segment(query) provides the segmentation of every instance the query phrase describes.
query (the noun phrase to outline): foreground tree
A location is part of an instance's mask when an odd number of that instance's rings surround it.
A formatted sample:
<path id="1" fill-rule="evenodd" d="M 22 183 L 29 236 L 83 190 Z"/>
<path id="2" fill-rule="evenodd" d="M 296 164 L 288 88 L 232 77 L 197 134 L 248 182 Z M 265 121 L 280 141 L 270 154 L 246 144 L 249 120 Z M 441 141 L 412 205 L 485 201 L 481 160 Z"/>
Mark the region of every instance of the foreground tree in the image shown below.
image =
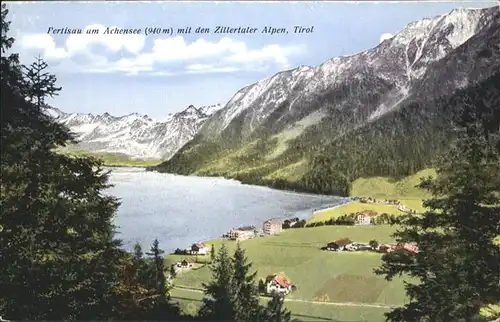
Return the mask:
<path id="1" fill-rule="evenodd" d="M 500 184 L 500 112 L 497 105 L 490 109 L 486 104 L 479 106 L 471 106 L 464 102 L 460 102 L 463 106 L 463 112 L 457 123 L 459 129 L 458 138 L 454 147 L 441 161 L 435 179 L 428 178 L 422 181 L 421 187 L 431 191 L 434 197 L 423 204 L 431 209 L 422 216 L 408 216 L 401 222 L 402 226 L 395 235 L 400 242 L 417 242 L 420 252 L 416 255 L 395 252 L 383 256 L 383 265 L 375 272 L 391 279 L 398 275 L 408 275 L 417 279 L 419 283 L 407 283 L 406 290 L 411 302 L 386 314 L 389 321 L 430 321 L 434 322 L 461 321 L 475 321 L 482 306 L 500 303 L 500 248 L 493 241 L 500 233 L 500 202 L 499 198 Z M 483 101 L 491 100 L 491 97 L 485 97 Z"/>
<path id="2" fill-rule="evenodd" d="M 369 242 L 369 246 L 374 250 L 376 250 L 379 245 L 378 241 L 374 240 L 370 240 Z"/>
<path id="3" fill-rule="evenodd" d="M 212 263 L 215 259 L 216 254 L 215 253 L 215 249 L 213 244 L 211 245 L 210 256 L 210 260 Z"/>
<path id="4" fill-rule="evenodd" d="M 143 320 L 146 315 L 154 309 L 153 302 L 148 300 L 153 292 L 144 285 L 141 281 L 141 270 L 145 265 L 145 259 L 143 258 L 138 259 L 136 255 L 125 254 L 120 260 L 119 271 L 119 278 L 120 282 L 114 290 L 115 293 L 113 297 L 114 302 L 110 304 L 113 306 L 114 312 L 113 317 L 119 320 L 128 321 L 139 320 Z"/>
<path id="5" fill-rule="evenodd" d="M 212 273 L 212 280 L 208 283 L 203 285 L 205 292 L 205 296 L 198 315 L 204 320 L 227 321 L 233 321 L 235 316 L 234 303 L 234 295 L 232 287 L 233 271 L 233 265 L 226 246 L 223 244 L 218 251 L 214 262 L 211 267 Z"/>
<path id="6" fill-rule="evenodd" d="M 150 280 L 154 282 L 152 286 L 153 291 L 151 296 L 147 299 L 151 301 L 149 312 L 143 317 L 148 320 L 177 320 L 180 316 L 180 308 L 176 305 L 170 302 L 170 297 L 169 290 L 167 286 L 164 263 L 164 257 L 162 256 L 165 252 L 160 248 L 158 239 L 155 239 L 148 253 L 145 253 L 150 257 L 145 265 L 147 272 L 144 274 L 149 275 Z"/>
<path id="7" fill-rule="evenodd" d="M 284 296 L 278 294 L 274 294 L 267 304 L 266 309 L 265 307 L 263 318 L 262 320 L 268 322 L 288 322 L 292 321 L 291 312 L 284 307 Z"/>
<path id="8" fill-rule="evenodd" d="M 48 65 L 39 55 L 30 66 L 22 66 L 24 78 L 26 83 L 26 96 L 30 102 L 40 110 L 46 106 L 45 99 L 48 97 L 53 97 L 57 95 L 59 91 L 61 91 L 62 87 L 57 87 L 56 84 L 57 81 L 56 76 L 47 72 Z"/>
<path id="9" fill-rule="evenodd" d="M 164 269 L 164 260 L 163 256 L 164 252 L 159 246 L 159 242 L 158 239 L 155 239 L 151 248 L 147 255 L 151 257 L 153 261 L 153 263 L 155 270 L 155 278 L 156 282 L 155 284 L 157 293 L 160 295 L 160 302 L 164 302 L 167 301 L 167 297 L 166 280 Z"/>
<path id="10" fill-rule="evenodd" d="M 205 290 L 205 295 L 202 306 L 199 312 L 199 317 L 201 320 L 234 321 L 242 322 L 251 321 L 290 321 L 290 312 L 283 308 L 283 298 L 278 298 L 271 300 L 265 308 L 259 304 L 259 295 L 258 284 L 256 281 L 257 272 L 251 272 L 251 265 L 245 256 L 245 252 L 238 243 L 236 249 L 232 258 L 231 258 L 225 245 L 220 248 L 211 267 L 212 271 L 212 281 L 208 284 L 204 284 Z"/>
<path id="11" fill-rule="evenodd" d="M 56 78 L 47 71 L 47 66 L 40 59 L 37 63 L 37 68 L 27 67 L 24 78 L 17 54 L 5 55 L 15 40 L 7 35 L 9 26 L 6 6 L 2 3 L 1 48 L 1 150 L 0 165 L 1 175 L 0 190 L 1 200 L 0 221 L 3 227 L 0 237 L 0 309 L 4 317 L 14 320 L 72 320 L 79 319 L 92 320 L 113 318 L 116 311 L 113 305 L 118 302 L 117 297 L 126 294 L 117 292 L 120 285 L 122 261 L 125 255 L 119 248 L 120 242 L 114 239 L 113 217 L 119 204 L 116 198 L 103 195 L 102 191 L 108 187 L 108 174 L 102 168 L 101 162 L 92 158 L 74 158 L 56 154 L 53 149 L 75 141 L 67 128 L 55 122 L 45 113 L 49 107 L 45 102 L 46 97 L 57 95 Z"/>
<path id="12" fill-rule="evenodd" d="M 133 254 L 134 260 L 138 263 L 142 261 L 144 257 L 144 252 L 143 254 L 142 246 L 138 243 L 137 242 L 134 246 L 133 250 Z"/>
<path id="13" fill-rule="evenodd" d="M 234 274 L 232 282 L 232 289 L 234 293 L 235 317 L 235 321 L 255 321 L 259 318 L 261 309 L 259 303 L 259 299 L 258 286 L 256 280 L 257 272 L 250 272 L 252 264 L 249 263 L 245 255 L 245 251 L 241 248 L 238 242 L 233 258 L 233 264 Z"/>

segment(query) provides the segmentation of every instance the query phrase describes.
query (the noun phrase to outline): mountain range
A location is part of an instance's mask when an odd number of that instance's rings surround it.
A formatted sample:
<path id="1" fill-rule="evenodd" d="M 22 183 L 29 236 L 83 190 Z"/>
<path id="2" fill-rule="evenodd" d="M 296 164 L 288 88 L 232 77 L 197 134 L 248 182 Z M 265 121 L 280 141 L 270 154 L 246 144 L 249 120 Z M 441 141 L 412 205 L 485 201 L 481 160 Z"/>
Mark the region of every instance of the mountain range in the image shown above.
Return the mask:
<path id="1" fill-rule="evenodd" d="M 120 152 L 139 157 L 152 157 L 167 160 L 151 170 L 190 175 L 223 176 L 251 183 L 298 190 L 345 195 L 349 194 L 349 183 L 360 177 L 375 176 L 404 176 L 433 165 L 434 160 L 448 149 L 454 137 L 453 124 L 464 104 L 473 104 L 480 107 L 495 120 L 500 120 L 500 10 L 498 6 L 485 9 L 457 9 L 443 15 L 410 23 L 398 33 L 375 47 L 350 56 L 333 58 L 316 67 L 302 66 L 276 74 L 239 90 L 226 104 L 210 110 L 190 106 L 187 110 L 173 115 L 166 122 L 156 122 L 145 116 L 133 115 L 121 117 L 61 114 L 58 119 L 79 135 L 81 147 L 99 151 Z"/>
<path id="2" fill-rule="evenodd" d="M 351 56 L 333 58 L 316 67 L 304 66 L 282 72 L 244 88 L 237 92 L 223 108 L 212 115 L 203 125 L 198 134 L 170 159 L 152 170 L 186 174 L 223 176 L 237 179 L 248 183 L 269 185 L 273 187 L 345 195 L 349 194 L 349 183 L 360 177 L 375 176 L 404 176 L 433 165 L 433 161 L 448 148 L 454 137 L 453 124 L 464 103 L 482 106 L 499 120 L 500 11 L 498 6 L 485 9 L 457 9 L 443 15 L 411 23 L 393 37 L 382 42 L 378 46 Z"/>
<path id="3" fill-rule="evenodd" d="M 75 149 L 96 152 L 107 152 L 135 158 L 164 160 L 169 158 L 173 155 L 187 142 L 192 139 L 204 122 L 216 111 L 222 107 L 221 104 L 205 106 L 197 108 L 191 105 L 179 113 L 171 114 L 163 121 L 154 120 L 146 115 L 135 113 L 119 117 L 113 116 L 107 113 L 100 115 L 73 113 L 66 113 L 54 108 L 49 109 L 50 115 L 60 122 L 66 125 L 77 137 L 79 143 L 70 148 Z"/>

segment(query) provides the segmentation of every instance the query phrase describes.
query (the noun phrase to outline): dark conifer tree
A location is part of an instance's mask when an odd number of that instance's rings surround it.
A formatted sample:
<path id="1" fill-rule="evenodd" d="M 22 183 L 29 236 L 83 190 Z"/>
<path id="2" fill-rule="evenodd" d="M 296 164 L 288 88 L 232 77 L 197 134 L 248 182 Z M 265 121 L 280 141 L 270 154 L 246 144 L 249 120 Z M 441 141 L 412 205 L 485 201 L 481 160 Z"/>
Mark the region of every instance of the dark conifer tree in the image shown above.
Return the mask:
<path id="1" fill-rule="evenodd" d="M 135 243 L 133 251 L 133 263 L 135 270 L 136 277 L 137 283 L 139 283 L 142 287 L 147 289 L 152 288 L 156 289 L 156 269 L 152 265 L 148 265 L 148 259 L 144 257 L 144 253 L 143 253 L 141 245 L 139 243 Z"/>
<path id="2" fill-rule="evenodd" d="M 112 304 L 115 289 L 118 284 L 118 271 L 119 259 L 122 254 L 118 247 L 120 243 L 114 239 L 114 229 L 111 221 L 119 204 L 116 198 L 103 195 L 102 191 L 108 187 L 108 175 L 103 170 L 99 161 L 92 158 L 73 158 L 56 154 L 53 149 L 71 142 L 73 138 L 66 127 L 55 122 L 44 113 L 49 107 L 44 102 L 45 97 L 56 94 L 59 88 L 55 87 L 55 77 L 46 70 L 46 66 L 37 71 L 28 67 L 33 79 L 23 77 L 22 67 L 16 54 L 5 55 L 15 39 L 7 36 L 9 25 L 6 6 L 2 3 L 1 112 L 1 213 L 0 220 L 4 228 L 0 236 L 0 289 L 10 292 L 2 292 L 0 300 L 4 317 L 15 320 L 29 319 L 36 320 L 107 319 L 113 316 Z M 37 74 L 41 83 L 36 82 Z"/>
<path id="3" fill-rule="evenodd" d="M 158 239 L 155 239 L 151 247 L 149 252 L 145 253 L 149 256 L 149 264 L 151 268 L 149 276 L 155 282 L 153 286 L 154 288 L 154 293 L 150 298 L 152 307 L 144 318 L 148 320 L 153 320 L 157 321 L 164 320 L 178 320 L 180 317 L 180 309 L 177 305 L 170 302 L 170 296 L 167 284 L 164 265 L 164 257 L 162 256 L 165 252 L 160 248 Z"/>
<path id="4" fill-rule="evenodd" d="M 137 242 L 134 246 L 133 252 L 134 256 L 134 260 L 137 262 L 140 262 L 144 257 L 144 253 L 143 253 L 141 245 L 138 243 Z"/>
<path id="5" fill-rule="evenodd" d="M 158 239 L 155 239 L 149 253 L 145 253 L 152 258 L 155 270 L 156 287 L 157 293 L 159 296 L 160 302 L 164 302 L 168 300 L 167 297 L 166 281 L 164 265 L 164 260 L 163 256 L 164 252 L 159 246 L 159 242 Z"/>
<path id="6" fill-rule="evenodd" d="M 56 87 L 56 79 L 55 75 L 51 74 L 47 71 L 48 65 L 39 55 L 30 66 L 23 66 L 24 71 L 23 72 L 26 84 L 26 96 L 30 102 L 34 105 L 41 111 L 45 106 L 45 99 L 48 97 L 53 97 L 58 95 L 62 88 L 63 87 Z"/>
<path id="7" fill-rule="evenodd" d="M 215 248 L 213 244 L 211 246 L 210 255 L 210 259 L 212 263 L 215 259 L 216 254 L 215 252 Z"/>
<path id="8" fill-rule="evenodd" d="M 451 151 L 440 162 L 436 178 L 423 180 L 421 187 L 428 189 L 434 196 L 423 204 L 432 210 L 421 216 L 408 216 L 402 222 L 403 227 L 394 235 L 402 242 L 417 242 L 420 252 L 415 255 L 404 253 L 391 253 L 383 256 L 383 264 L 376 272 L 383 275 L 388 279 L 404 274 L 417 278 L 420 283 L 410 283 L 405 287 L 411 302 L 401 308 L 395 309 L 387 315 L 389 321 L 430 321 L 434 322 L 461 321 L 475 321 L 482 306 L 500 303 L 500 248 L 494 244 L 494 238 L 500 235 L 500 201 L 499 197 L 500 185 L 500 111 L 496 105 L 492 111 L 484 105 L 472 105 L 467 101 L 462 101 L 463 111 L 457 123 L 458 133 L 458 140 Z M 484 97 L 485 102 L 495 97 Z"/>
<path id="9" fill-rule="evenodd" d="M 170 269 L 170 274 L 171 278 L 175 278 L 177 274 L 175 267 L 175 265 L 173 264 L 171 264 Z"/>
<path id="10" fill-rule="evenodd" d="M 232 283 L 232 289 L 234 293 L 235 301 L 234 303 L 235 307 L 235 321 L 255 321 L 258 319 L 260 312 L 258 285 L 256 279 L 257 272 L 250 272 L 252 264 L 247 262 L 247 259 L 245 255 L 245 251 L 241 248 L 238 242 L 233 258 L 233 265 L 234 273 Z"/>
<path id="11" fill-rule="evenodd" d="M 292 321 L 291 312 L 284 307 L 284 297 L 278 294 L 274 294 L 272 298 L 268 303 L 264 311 L 264 316 L 263 321 L 272 322 L 288 322 Z"/>
<path id="12" fill-rule="evenodd" d="M 205 292 L 205 296 L 199 312 L 200 317 L 202 320 L 225 321 L 233 321 L 235 316 L 234 305 L 234 293 L 232 287 L 233 269 L 233 265 L 226 246 L 223 244 L 218 251 L 217 255 L 213 264 L 211 264 L 212 280 L 208 283 L 203 285 Z"/>

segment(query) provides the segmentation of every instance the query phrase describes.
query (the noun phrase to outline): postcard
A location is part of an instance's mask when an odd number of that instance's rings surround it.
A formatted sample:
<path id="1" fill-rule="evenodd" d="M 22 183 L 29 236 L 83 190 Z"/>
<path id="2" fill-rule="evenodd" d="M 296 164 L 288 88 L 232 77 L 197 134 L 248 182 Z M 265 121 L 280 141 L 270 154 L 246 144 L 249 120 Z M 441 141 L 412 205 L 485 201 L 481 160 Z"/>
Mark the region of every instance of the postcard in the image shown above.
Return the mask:
<path id="1" fill-rule="evenodd" d="M 2 216 L 0 220 L 1 262 L 6 264 L 1 283 L 0 320 L 353 321 L 469 321 L 473 318 L 499 318 L 498 276 L 499 206 L 500 9 L 497 1 L 453 2 L 379 2 L 127 1 L 12 2 L 2 4 Z"/>

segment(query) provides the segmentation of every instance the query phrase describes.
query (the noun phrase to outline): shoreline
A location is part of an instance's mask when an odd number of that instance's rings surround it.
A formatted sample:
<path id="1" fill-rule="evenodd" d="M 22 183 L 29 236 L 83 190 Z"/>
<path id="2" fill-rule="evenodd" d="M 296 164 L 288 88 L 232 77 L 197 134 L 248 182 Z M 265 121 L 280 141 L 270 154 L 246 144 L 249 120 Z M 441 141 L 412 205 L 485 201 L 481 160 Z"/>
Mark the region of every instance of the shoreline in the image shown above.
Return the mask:
<path id="1" fill-rule="evenodd" d="M 145 172 L 153 172 L 172 175 L 181 176 L 203 178 L 216 178 L 235 181 L 243 185 L 266 188 L 279 191 L 304 195 L 313 196 L 325 196 L 339 198 L 351 198 L 351 196 L 345 196 L 339 195 L 329 194 L 318 192 L 312 192 L 307 189 L 295 188 L 285 186 L 281 187 L 276 187 L 268 183 L 264 179 L 260 182 L 251 182 L 243 181 L 240 179 L 232 177 L 227 177 L 223 175 L 215 175 L 217 174 L 203 176 L 197 175 L 189 175 L 167 172 L 162 170 L 156 166 L 149 166 L 145 167 Z"/>
<path id="2" fill-rule="evenodd" d="M 130 165 L 116 165 L 104 164 L 103 167 L 112 168 L 132 168 L 145 169 L 146 167 L 147 166 Z"/>
<path id="3" fill-rule="evenodd" d="M 193 243 L 202 243 L 207 245 L 214 242 L 217 242 L 232 241 L 221 237 L 225 233 L 221 233 L 218 237 L 208 237 L 197 241 L 193 241 Z M 311 209 L 311 214 L 307 217 L 309 218 L 302 218 L 307 221 L 313 218 L 316 213 L 338 208 L 349 204 L 355 201 L 350 200 L 350 201 L 336 205 L 331 207 L 325 208 L 319 210 L 315 210 Z M 299 217 L 296 214 L 285 217 L 276 217 L 278 218 L 284 220 L 291 218 Z M 171 252 L 166 255 L 168 256 L 171 255 L 177 255 L 173 252 Z M 256 229 L 259 227 L 255 225 Z M 237 229 L 237 227 L 233 228 L 231 229 Z M 244 224 L 240 226 L 245 226 Z M 244 241 L 248 240 L 247 238 L 246 240 L 242 240 Z M 351 198 L 347 198 L 345 199 L 349 199 Z M 285 230 L 282 231 L 285 232 Z"/>
<path id="4" fill-rule="evenodd" d="M 105 167 L 114 168 L 135 168 L 144 170 L 144 172 L 150 172 L 175 176 L 182 177 L 196 178 L 203 179 L 219 179 L 228 181 L 232 181 L 242 185 L 256 187 L 254 188 L 269 189 L 282 192 L 287 194 L 294 195 L 302 195 L 312 197 L 329 197 L 338 198 L 339 200 L 351 198 L 351 196 L 346 196 L 332 195 L 319 193 L 307 192 L 303 192 L 299 190 L 295 190 L 283 188 L 283 189 L 278 188 L 263 184 L 249 183 L 233 178 L 221 176 L 211 176 L 189 175 L 179 174 L 159 171 L 155 170 L 151 170 L 149 166 L 133 166 L 135 165 L 123 166 L 116 165 L 112 166 L 108 165 L 104 165 Z"/>
<path id="5" fill-rule="evenodd" d="M 312 215 L 313 217 L 316 213 L 317 214 L 325 212 L 336 209 L 340 207 L 345 206 L 354 202 L 350 197 L 345 198 L 350 200 L 349 201 L 344 203 L 340 204 L 330 207 L 317 210 L 313 211 Z"/>

